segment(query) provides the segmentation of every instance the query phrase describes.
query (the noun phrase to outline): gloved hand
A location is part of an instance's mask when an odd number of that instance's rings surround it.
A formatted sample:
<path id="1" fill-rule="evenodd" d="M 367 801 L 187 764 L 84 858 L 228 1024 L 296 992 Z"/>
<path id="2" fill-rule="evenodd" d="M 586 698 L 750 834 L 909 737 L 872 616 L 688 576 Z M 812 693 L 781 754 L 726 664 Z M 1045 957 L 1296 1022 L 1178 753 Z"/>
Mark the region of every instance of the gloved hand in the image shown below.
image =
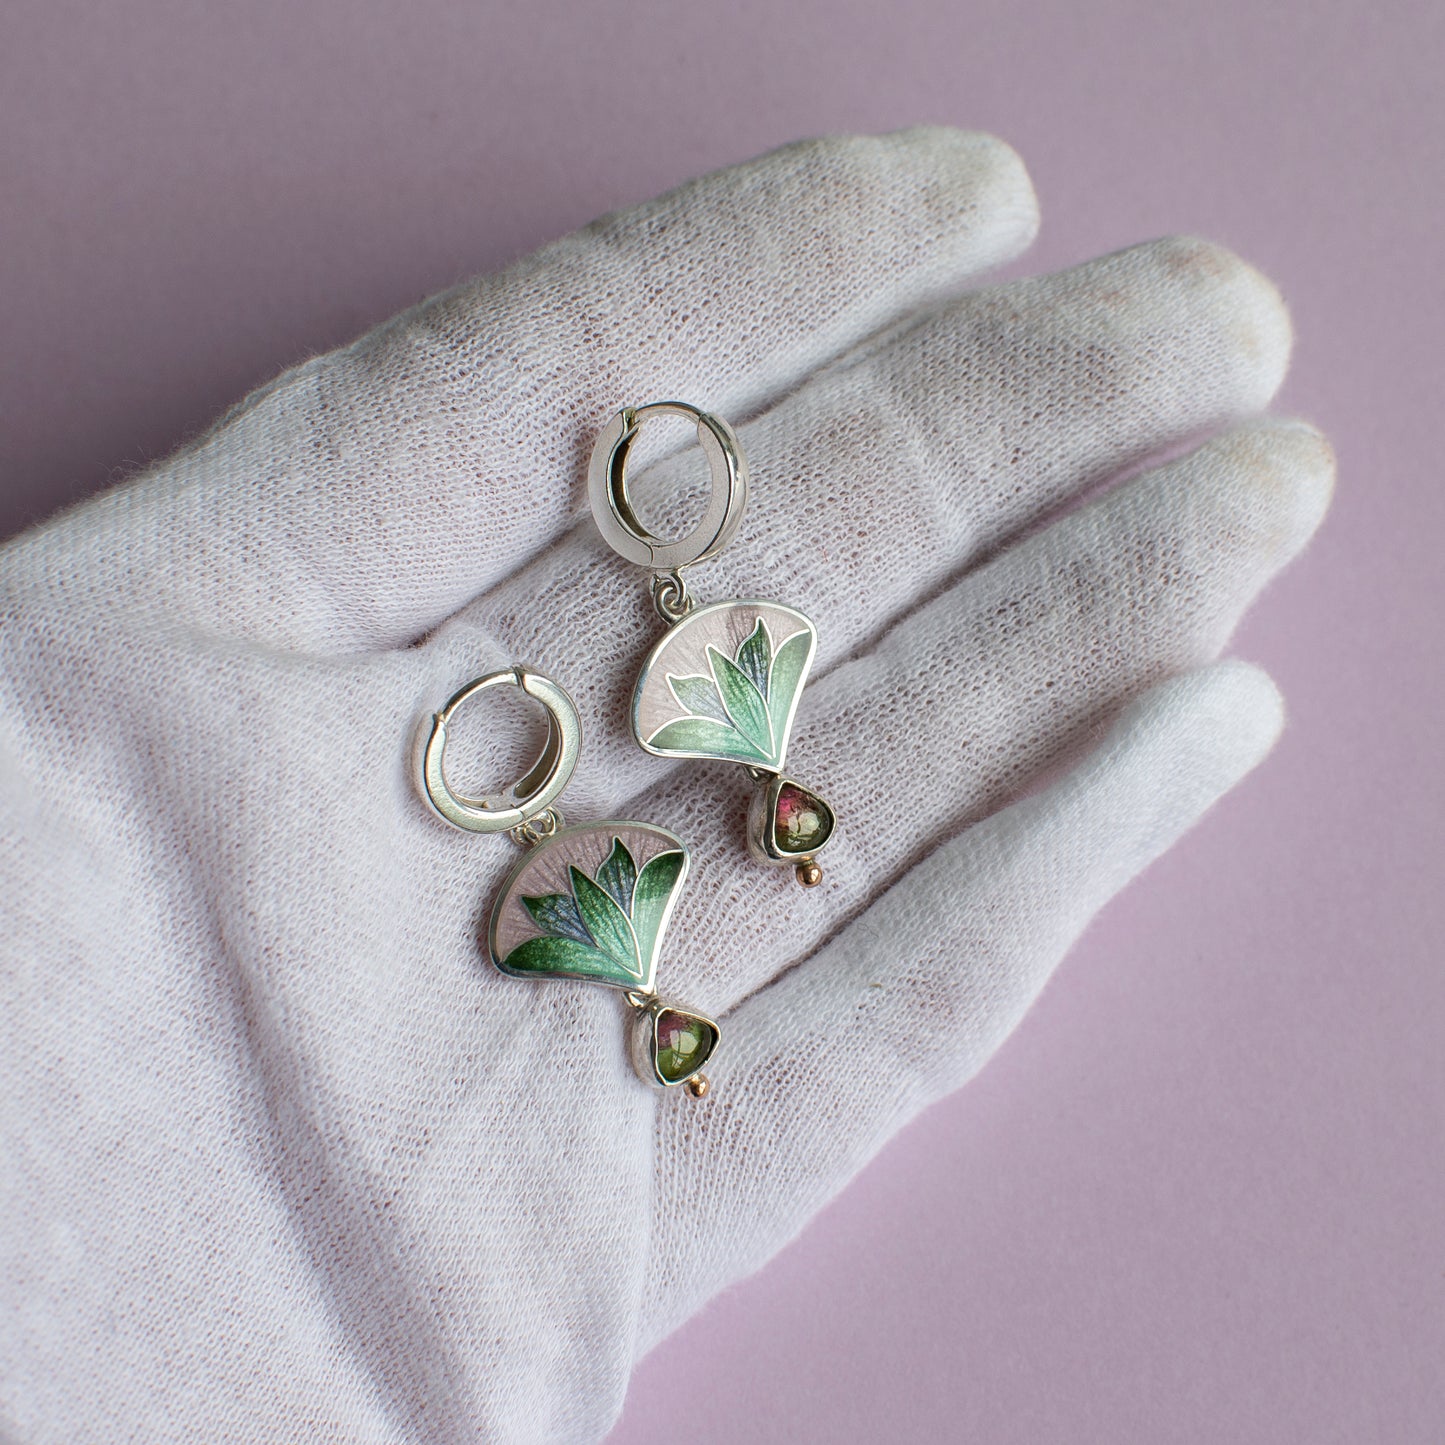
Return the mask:
<path id="1" fill-rule="evenodd" d="M 1050 277 L 965 293 L 968 280 L 1026 247 L 1037 220 L 1022 164 L 997 140 L 931 128 L 792 146 L 596 224 L 286 374 L 150 473 L 18 538 L 0 554 L 0 940 L 4 971 L 3 1427 L 21 1442 L 595 1440 L 615 1419 L 633 1362 L 717 1291 L 762 1264 L 910 1117 L 969 1078 L 999 1045 L 1093 913 L 1265 755 L 1281 724 L 1279 696 L 1259 670 L 1216 659 L 1247 604 L 1317 526 L 1332 486 L 1329 448 L 1305 425 L 1259 420 L 1287 365 L 1289 321 L 1273 287 L 1229 253 L 1196 239 L 1153 242 Z M 504 978 L 479 951 L 477 929 L 516 849 L 439 825 L 411 785 L 407 748 L 415 722 L 470 676 L 517 661 L 540 668 L 574 693 L 588 731 L 568 819 L 637 818 L 671 827 L 692 845 L 694 866 L 665 943 L 660 985 L 724 1024 L 706 1101 L 650 1092 L 627 1069 L 619 998 L 594 986 Z M 630 739 L 625 700 L 659 626 L 641 573 L 611 554 L 584 511 L 583 468 L 594 434 L 616 408 L 672 395 L 738 421 L 754 484 L 738 540 L 689 579 L 701 597 L 775 596 L 815 618 L 821 645 L 790 748 L 793 765 L 835 805 L 841 823 L 816 890 L 749 861 L 742 844 L 746 788 L 735 767 L 661 762 Z M 1054 519 L 1064 502 L 1160 450 L 1209 435 L 1196 449 Z M 678 452 L 651 468 L 662 495 L 697 459 Z"/>

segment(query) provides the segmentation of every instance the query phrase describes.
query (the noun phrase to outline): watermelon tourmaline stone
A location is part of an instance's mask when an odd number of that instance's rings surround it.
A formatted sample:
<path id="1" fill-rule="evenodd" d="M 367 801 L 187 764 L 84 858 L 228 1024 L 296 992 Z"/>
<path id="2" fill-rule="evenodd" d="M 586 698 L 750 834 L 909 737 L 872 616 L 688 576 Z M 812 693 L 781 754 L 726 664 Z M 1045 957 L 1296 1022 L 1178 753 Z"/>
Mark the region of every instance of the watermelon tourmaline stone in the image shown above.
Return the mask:
<path id="1" fill-rule="evenodd" d="M 818 796 L 789 781 L 782 784 L 778 792 L 774 823 L 774 837 L 779 850 L 787 854 L 804 855 L 821 849 L 831 834 L 834 822 L 831 810 Z"/>
<path id="2" fill-rule="evenodd" d="M 655 1027 L 656 1065 L 659 1075 L 668 1083 L 680 1083 L 694 1074 L 707 1062 L 717 1042 L 717 1030 L 708 1020 L 674 1009 L 663 1009 L 657 1016 Z"/>

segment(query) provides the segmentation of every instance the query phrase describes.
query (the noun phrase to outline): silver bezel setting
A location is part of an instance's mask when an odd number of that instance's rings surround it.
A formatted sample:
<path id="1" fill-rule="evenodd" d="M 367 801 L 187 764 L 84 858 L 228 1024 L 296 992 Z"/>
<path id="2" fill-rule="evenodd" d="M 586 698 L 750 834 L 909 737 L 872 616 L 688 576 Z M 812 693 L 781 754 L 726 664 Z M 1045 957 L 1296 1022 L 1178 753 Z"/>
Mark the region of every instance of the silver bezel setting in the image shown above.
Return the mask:
<path id="1" fill-rule="evenodd" d="M 750 855 L 756 861 L 796 867 L 813 859 L 827 847 L 836 829 L 836 815 L 827 801 L 792 778 L 781 773 L 761 780 L 748 808 L 747 844 Z M 821 843 L 800 852 L 787 851 L 778 845 L 774 826 L 780 793 L 785 786 L 792 786 L 816 798 L 827 811 L 830 822 L 828 831 Z"/>
<path id="2" fill-rule="evenodd" d="M 636 1014 L 631 1024 L 629 1053 L 632 1065 L 641 1079 L 663 1089 L 672 1089 L 686 1085 L 702 1071 L 716 1054 L 721 1042 L 721 1030 L 713 1019 L 693 1008 L 671 1002 L 652 995 L 643 1006 L 635 1004 Z M 671 1081 L 663 1076 L 657 1066 L 657 1028 L 661 1014 L 670 1011 L 680 1013 L 699 1020 L 713 1032 L 713 1044 L 706 1057 L 691 1074 Z"/>

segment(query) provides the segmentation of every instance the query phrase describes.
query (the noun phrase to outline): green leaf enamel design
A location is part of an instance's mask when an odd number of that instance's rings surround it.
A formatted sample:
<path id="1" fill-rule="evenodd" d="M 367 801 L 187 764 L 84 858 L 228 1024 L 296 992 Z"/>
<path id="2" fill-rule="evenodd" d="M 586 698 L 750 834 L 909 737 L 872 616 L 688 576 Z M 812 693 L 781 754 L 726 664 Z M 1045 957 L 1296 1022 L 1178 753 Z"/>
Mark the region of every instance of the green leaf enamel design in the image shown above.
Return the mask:
<path id="1" fill-rule="evenodd" d="M 800 632 L 785 641 L 779 648 L 772 661 L 768 704 L 773 735 L 781 741 L 786 740 L 790 729 L 792 714 L 804 680 L 811 656 L 813 640 L 809 633 Z"/>
<path id="2" fill-rule="evenodd" d="M 581 917 L 597 947 L 635 977 L 641 977 L 641 967 L 636 940 L 626 914 L 605 890 L 574 865 L 569 870 L 573 894 Z"/>
<path id="3" fill-rule="evenodd" d="M 631 854 L 619 839 L 615 839 L 612 850 L 596 874 L 596 881 L 626 915 L 630 913 L 637 874 L 635 864 Z"/>
<path id="4" fill-rule="evenodd" d="M 673 751 L 688 754 L 697 754 L 753 765 L 772 766 L 772 758 L 754 746 L 730 724 L 714 722 L 711 718 L 692 716 L 668 723 L 648 740 L 650 746 L 659 752 Z"/>
<path id="5" fill-rule="evenodd" d="M 713 678 L 700 676 L 668 677 L 669 687 L 679 704 L 693 716 L 715 720 L 725 725 L 729 724 L 728 714 Z"/>
<path id="6" fill-rule="evenodd" d="M 543 936 L 526 941 L 511 951 L 501 965 L 506 972 L 524 976 L 538 975 L 567 977 L 625 987 L 637 987 L 639 978 L 602 950 L 566 937 Z"/>
<path id="7" fill-rule="evenodd" d="M 656 854 L 638 874 L 634 892 L 631 922 L 640 955 L 645 962 L 654 963 L 668 915 L 683 873 L 686 856 L 677 849 Z"/>
<path id="8" fill-rule="evenodd" d="M 571 939 L 582 944 L 591 944 L 591 937 L 577 909 L 576 903 L 571 893 L 522 898 L 522 902 L 538 925 L 551 935 Z"/>
<path id="9" fill-rule="evenodd" d="M 803 624 L 774 649 L 772 632 L 761 611 L 753 617 L 751 629 L 730 656 L 710 642 L 705 647 L 710 676 L 665 674 L 670 695 L 688 715 L 665 722 L 644 739 L 646 747 L 658 753 L 711 757 L 780 772 L 796 704 L 808 671 L 814 647 L 814 634 L 807 619 L 777 603 L 734 603 L 716 605 L 734 613 L 756 606 Z M 678 625 L 685 628 L 713 609 L 704 609 Z"/>
<path id="10" fill-rule="evenodd" d="M 760 617 L 754 630 L 739 647 L 736 661 L 739 668 L 751 680 L 766 703 L 769 691 L 769 676 L 773 659 L 771 639 L 764 622 Z"/>
<path id="11" fill-rule="evenodd" d="M 713 647 L 708 647 L 707 654 L 715 681 L 732 725 L 763 756 L 771 757 L 774 751 L 770 720 L 766 703 L 758 688 L 738 665 Z"/>
<path id="12" fill-rule="evenodd" d="M 497 966 L 515 975 L 565 977 L 629 988 L 650 989 L 663 932 L 686 869 L 686 855 L 680 848 L 668 848 L 652 857 L 640 870 L 622 839 L 614 836 L 611 849 L 593 877 L 572 863 L 567 870 L 570 892 L 519 897 L 521 903 L 543 934 L 516 945 Z"/>

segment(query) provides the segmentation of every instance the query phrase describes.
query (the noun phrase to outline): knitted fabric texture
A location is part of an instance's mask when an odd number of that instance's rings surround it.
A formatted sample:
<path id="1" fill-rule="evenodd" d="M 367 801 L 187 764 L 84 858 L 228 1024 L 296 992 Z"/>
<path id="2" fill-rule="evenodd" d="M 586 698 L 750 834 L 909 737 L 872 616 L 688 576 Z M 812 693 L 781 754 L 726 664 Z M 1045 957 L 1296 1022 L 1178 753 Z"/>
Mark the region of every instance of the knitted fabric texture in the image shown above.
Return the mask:
<path id="1" fill-rule="evenodd" d="M 1276 291 L 1228 252 L 1192 239 L 1154 242 L 1042 279 L 967 289 L 1032 239 L 1036 204 L 1018 157 L 992 138 L 932 128 L 795 145 L 596 224 L 284 375 L 153 471 L 15 540 L 0 552 L 0 952 L 6 1016 L 0 1185 L 0 1426 L 25 1442 L 595 1441 L 611 1427 L 635 1360 L 724 1286 L 758 1268 L 911 1116 L 970 1077 L 1005 1037 L 1092 913 L 1264 755 L 1280 727 L 1279 697 L 1260 672 L 1216 659 L 1247 604 L 1310 535 L 1329 497 L 1329 449 L 1304 425 L 1251 419 L 1281 383 L 1290 331 Z M 486 965 L 478 929 L 516 848 L 441 827 L 418 799 L 407 768 L 412 729 L 463 680 L 516 660 L 546 671 L 577 698 L 587 737 L 567 816 L 653 820 L 688 840 L 695 862 L 662 952 L 664 992 L 723 1021 L 706 1101 L 648 1091 L 627 1069 L 620 999 L 604 988 L 508 979 Z M 749 861 L 742 843 L 748 784 L 737 767 L 670 764 L 641 752 L 626 729 L 629 687 L 659 629 L 642 573 L 611 554 L 586 517 L 582 474 L 593 435 L 617 407 L 675 395 L 735 420 L 753 468 L 752 500 L 737 541 L 689 579 L 703 597 L 774 596 L 815 618 L 821 642 L 789 758 L 841 820 L 816 890 Z M 502 782 L 524 751 L 518 716 L 460 715 L 450 757 L 459 779 Z M 686 504 L 698 458 L 670 443 L 639 478 L 653 505 Z"/>

